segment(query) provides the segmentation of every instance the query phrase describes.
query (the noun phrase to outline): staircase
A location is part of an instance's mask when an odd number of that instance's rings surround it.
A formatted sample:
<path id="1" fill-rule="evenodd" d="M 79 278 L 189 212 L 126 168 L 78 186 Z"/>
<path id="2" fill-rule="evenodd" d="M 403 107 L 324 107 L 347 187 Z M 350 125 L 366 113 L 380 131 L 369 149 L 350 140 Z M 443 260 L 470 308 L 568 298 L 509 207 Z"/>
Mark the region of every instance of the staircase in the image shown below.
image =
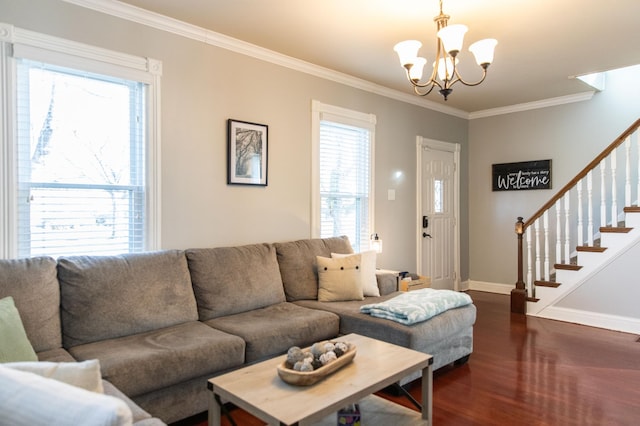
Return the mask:
<path id="1" fill-rule="evenodd" d="M 518 240 L 518 280 L 511 294 L 511 311 L 544 317 L 560 301 L 633 247 L 640 244 L 640 209 L 638 201 L 640 197 L 640 141 L 640 118 L 616 139 L 611 144 L 541 208 L 525 222 L 520 216 L 515 227 Z"/>

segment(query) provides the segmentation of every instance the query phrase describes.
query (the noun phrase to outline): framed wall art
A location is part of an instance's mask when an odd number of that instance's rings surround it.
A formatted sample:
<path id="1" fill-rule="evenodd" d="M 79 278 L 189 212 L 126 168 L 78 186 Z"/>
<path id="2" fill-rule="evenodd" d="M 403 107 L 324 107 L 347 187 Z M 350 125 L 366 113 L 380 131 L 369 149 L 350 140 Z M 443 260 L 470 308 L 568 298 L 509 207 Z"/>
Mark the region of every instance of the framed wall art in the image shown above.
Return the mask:
<path id="1" fill-rule="evenodd" d="M 529 190 L 542 189 L 551 189 L 551 159 L 547 160 L 541 160 L 512 163 L 492 164 L 492 191 L 498 191 Z"/>
<path id="2" fill-rule="evenodd" d="M 267 186 L 268 166 L 268 126 L 260 124 L 230 119 L 228 121 L 228 160 L 227 164 L 228 174 L 227 184 L 251 185 Z"/>

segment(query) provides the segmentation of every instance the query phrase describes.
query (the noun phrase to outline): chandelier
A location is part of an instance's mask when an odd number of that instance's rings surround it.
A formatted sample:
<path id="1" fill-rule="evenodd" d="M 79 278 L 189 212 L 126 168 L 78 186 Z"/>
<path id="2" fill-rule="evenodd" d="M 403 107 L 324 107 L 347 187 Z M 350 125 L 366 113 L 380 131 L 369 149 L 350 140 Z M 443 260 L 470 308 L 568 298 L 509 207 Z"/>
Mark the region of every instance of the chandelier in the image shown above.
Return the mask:
<path id="1" fill-rule="evenodd" d="M 408 80 L 413 85 L 414 91 L 417 95 L 426 96 L 437 86 L 445 102 L 452 91 L 452 86 L 458 82 L 468 86 L 476 86 L 483 82 L 486 77 L 487 69 L 493 60 L 494 50 L 498 42 L 494 39 L 483 39 L 472 44 L 469 49 L 474 55 L 477 63 L 482 69 L 482 76 L 479 81 L 470 83 L 462 79 L 458 71 L 458 61 L 457 56 L 462 48 L 464 36 L 468 29 L 465 25 L 447 25 L 450 16 L 442 13 L 442 0 L 440 0 L 440 14 L 433 19 L 437 25 L 437 51 L 432 73 L 428 81 L 421 84 L 423 69 L 427 61 L 424 57 L 418 57 L 418 51 L 422 45 L 421 41 L 413 40 L 406 40 L 395 45 L 394 49 L 398 54 L 401 65 L 405 69 Z"/>

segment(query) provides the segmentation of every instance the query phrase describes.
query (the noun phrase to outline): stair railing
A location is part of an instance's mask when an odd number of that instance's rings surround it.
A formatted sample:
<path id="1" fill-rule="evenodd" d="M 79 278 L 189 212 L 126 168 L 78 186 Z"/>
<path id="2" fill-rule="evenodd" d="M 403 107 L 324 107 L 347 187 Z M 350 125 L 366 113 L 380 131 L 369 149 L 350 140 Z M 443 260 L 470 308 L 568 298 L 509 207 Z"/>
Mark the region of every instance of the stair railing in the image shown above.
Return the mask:
<path id="1" fill-rule="evenodd" d="M 594 247 L 601 229 L 609 226 L 617 227 L 625 206 L 630 206 L 634 203 L 633 195 L 637 206 L 640 198 L 640 146 L 639 137 L 640 119 L 638 119 L 535 213 L 525 221 L 519 216 L 515 225 L 517 240 L 518 265 L 516 286 L 511 293 L 511 311 L 517 313 L 526 313 L 526 300 L 535 300 L 535 281 L 551 281 L 557 265 L 572 263 L 572 247 Z M 555 218 L 555 227 L 548 223 Z M 623 193 L 623 198 L 619 200 L 618 193 Z M 526 259 L 523 251 L 526 243 Z"/>

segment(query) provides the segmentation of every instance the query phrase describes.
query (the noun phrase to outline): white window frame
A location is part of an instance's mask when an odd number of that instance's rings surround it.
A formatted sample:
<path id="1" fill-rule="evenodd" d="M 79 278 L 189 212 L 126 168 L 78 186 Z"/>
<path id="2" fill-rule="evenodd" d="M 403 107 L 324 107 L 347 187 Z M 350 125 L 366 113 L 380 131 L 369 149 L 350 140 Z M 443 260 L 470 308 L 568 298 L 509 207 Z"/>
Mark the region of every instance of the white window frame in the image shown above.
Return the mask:
<path id="1" fill-rule="evenodd" d="M 145 164 L 146 199 L 145 212 L 144 250 L 157 250 L 161 247 L 160 156 L 160 99 L 162 63 L 158 60 L 130 55 L 22 29 L 6 23 L 0 23 L 0 127 L 2 131 L 0 138 L 0 259 L 15 258 L 18 252 L 18 237 L 17 233 L 18 209 L 16 204 L 17 182 L 17 169 L 15 148 L 16 132 L 16 57 L 31 59 L 71 68 L 84 69 L 88 71 L 138 81 L 146 84 L 147 125 L 146 129 Z"/>
<path id="2" fill-rule="evenodd" d="M 320 121 L 330 121 L 356 127 L 369 129 L 370 138 L 369 197 L 368 213 L 369 217 L 369 234 L 373 234 L 375 227 L 374 207 L 375 203 L 374 195 L 375 191 L 375 172 L 374 168 L 375 160 L 375 133 L 376 117 L 377 116 L 327 104 L 312 99 L 312 133 L 311 138 L 312 142 L 311 169 L 312 173 L 311 210 L 311 238 L 319 238 L 321 226 L 320 212 L 321 206 L 319 160 L 320 162 Z M 370 247 L 367 246 L 359 248 L 363 251 Z"/>

